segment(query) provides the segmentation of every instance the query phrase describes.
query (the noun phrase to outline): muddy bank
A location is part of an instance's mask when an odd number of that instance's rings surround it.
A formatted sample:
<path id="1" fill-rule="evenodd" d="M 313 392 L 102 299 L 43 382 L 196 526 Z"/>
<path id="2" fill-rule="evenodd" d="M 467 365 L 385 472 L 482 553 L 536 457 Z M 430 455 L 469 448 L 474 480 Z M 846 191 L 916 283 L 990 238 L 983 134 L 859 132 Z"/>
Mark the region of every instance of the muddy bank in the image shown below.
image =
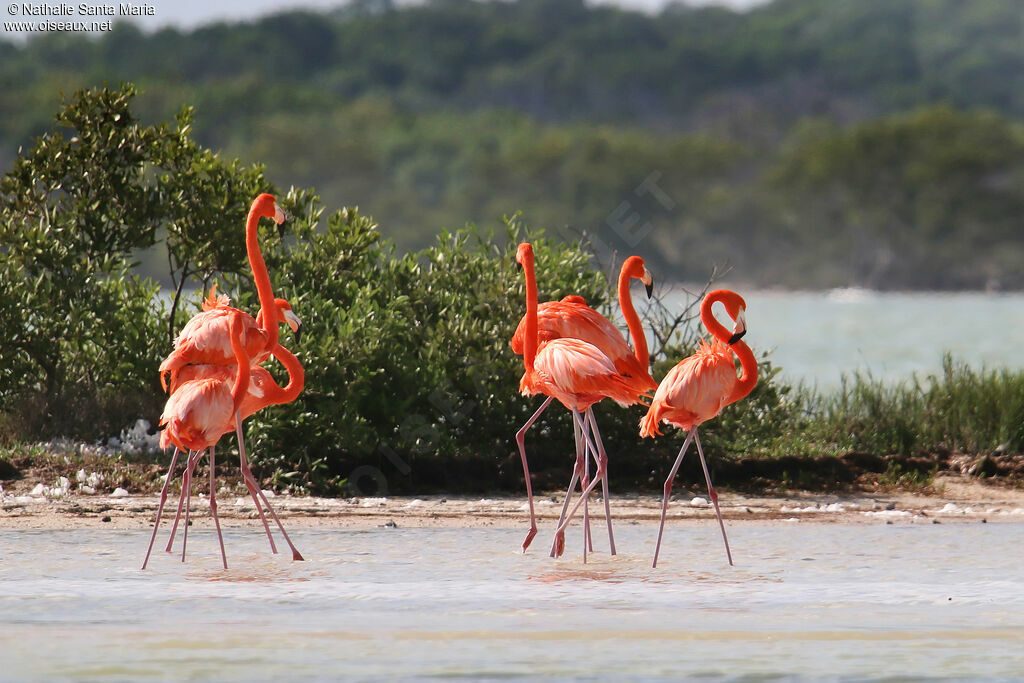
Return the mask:
<path id="1" fill-rule="evenodd" d="M 947 474 L 938 476 L 928 492 L 858 492 L 826 493 L 806 491 L 757 496 L 723 487 L 719 492 L 723 514 L 730 523 L 964 523 L 1024 522 L 1024 490 L 982 481 L 963 475 Z M 279 495 L 270 497 L 273 505 L 287 525 L 301 527 L 371 528 L 386 526 L 413 527 L 451 527 L 490 526 L 526 529 L 529 521 L 524 496 L 481 497 L 469 496 L 326 498 Z M 5 492 L 0 503 L 0 528 L 53 529 L 99 527 L 122 529 L 151 528 L 159 499 L 154 495 L 71 493 L 55 497 Z M 659 495 L 611 494 L 612 517 L 619 523 L 653 523 L 659 518 L 661 502 Z M 680 488 L 673 497 L 668 514 L 673 523 L 700 522 L 713 520 L 713 510 L 700 489 Z M 224 489 L 217 495 L 219 513 L 225 525 L 254 526 L 260 524 L 250 497 Z M 542 529 L 553 525 L 561 509 L 562 493 L 538 494 L 536 507 Z M 210 523 L 208 501 L 203 497 L 193 499 L 193 518 L 200 527 Z M 178 498 L 168 498 L 171 514 Z"/>

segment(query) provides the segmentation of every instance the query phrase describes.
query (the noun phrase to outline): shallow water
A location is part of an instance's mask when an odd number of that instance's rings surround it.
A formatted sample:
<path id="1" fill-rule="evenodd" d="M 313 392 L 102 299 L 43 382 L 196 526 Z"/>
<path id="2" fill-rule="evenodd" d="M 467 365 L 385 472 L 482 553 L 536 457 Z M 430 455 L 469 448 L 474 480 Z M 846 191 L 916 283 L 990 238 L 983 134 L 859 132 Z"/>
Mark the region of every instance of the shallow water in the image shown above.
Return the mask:
<path id="1" fill-rule="evenodd" d="M 855 289 L 818 292 L 741 291 L 747 303 L 748 342 L 757 354 L 769 350 L 771 359 L 789 381 L 800 382 L 828 391 L 839 387 L 842 375 L 862 372 L 887 381 L 903 381 L 915 373 L 923 375 L 940 371 L 943 354 L 947 352 L 976 368 L 1020 368 L 1024 362 L 1017 340 L 1024 339 L 1024 295 L 973 292 L 953 293 L 886 293 Z M 679 293 L 665 298 L 670 307 L 681 307 L 686 298 Z"/>
<path id="2" fill-rule="evenodd" d="M 516 552 L 523 531 L 504 529 L 454 529 L 296 530 L 293 536 L 308 560 L 298 564 L 270 554 L 254 529 L 226 529 L 229 571 L 221 570 L 212 532 L 193 529 L 186 563 L 159 552 L 145 573 L 137 569 L 149 537 L 147 531 L 0 531 L 0 650 L 3 679 L 92 679 L 211 678 L 241 680 L 427 677 L 512 678 L 536 675 L 594 678 L 785 678 L 929 676 L 973 678 L 1024 677 L 1024 524 L 863 525 L 743 524 L 729 527 L 736 567 L 727 566 L 716 524 L 670 526 L 658 570 L 649 567 L 656 528 L 649 523 L 616 525 L 620 556 L 608 558 L 596 526 L 597 554 L 581 564 L 578 526 L 571 530 L 565 559 L 549 560 L 541 533 L 526 556 Z"/>

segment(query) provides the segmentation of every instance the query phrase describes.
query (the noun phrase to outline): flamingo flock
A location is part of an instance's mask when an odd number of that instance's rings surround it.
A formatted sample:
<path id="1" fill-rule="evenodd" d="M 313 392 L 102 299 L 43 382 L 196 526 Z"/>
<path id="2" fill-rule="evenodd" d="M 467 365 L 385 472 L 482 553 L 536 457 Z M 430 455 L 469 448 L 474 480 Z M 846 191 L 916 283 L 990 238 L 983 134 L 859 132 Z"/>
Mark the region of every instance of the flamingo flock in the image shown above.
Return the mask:
<path id="1" fill-rule="evenodd" d="M 636 348 L 631 352 L 618 329 L 575 295 L 538 305 L 533 248 L 528 242 L 517 247 L 516 260 L 525 273 L 526 313 L 510 342 L 514 352 L 523 354 L 524 372 L 519 388 L 525 396 L 543 394 L 548 397 L 516 435 L 526 481 L 531 528 L 523 545 L 524 553 L 537 531 L 524 438 L 526 431 L 555 398 L 573 413 L 576 442 L 576 461 L 553 541 L 551 557 L 563 554 L 565 529 L 580 506 L 584 507 L 584 562 L 590 541 L 586 501 L 599 480 L 602 484 L 611 555 L 615 554 L 609 507 L 607 471 L 608 460 L 591 407 L 606 397 L 625 407 L 639 403 L 649 407 L 640 424 L 641 437 L 660 436 L 659 423 L 668 422 L 688 432 L 664 486 L 661 520 L 653 564 L 656 568 L 672 483 L 691 441 L 695 441 L 711 499 L 722 531 L 728 562 L 733 563 L 715 489 L 712 484 L 696 427 L 718 415 L 726 406 L 747 396 L 757 383 L 757 362 L 748 346 L 740 340 L 746 332 L 744 299 L 728 289 L 709 292 L 701 303 L 701 320 L 715 341 L 701 341 L 696 352 L 673 367 L 659 385 L 649 374 L 649 357 L 643 329 L 629 296 L 630 278 L 641 279 L 650 295 L 653 282 L 640 257 L 632 256 L 623 263 L 618 285 L 619 303 Z M 731 333 L 715 318 L 711 307 L 720 301 L 735 324 Z M 598 467 L 594 480 L 587 483 L 587 454 L 593 457 Z M 579 480 L 581 492 L 570 510 L 567 506 Z M 741 361 L 742 376 L 737 377 L 734 356 Z"/>
<path id="2" fill-rule="evenodd" d="M 521 549 L 526 553 L 538 530 L 525 442 L 527 431 L 555 399 L 572 413 L 576 457 L 549 555 L 556 557 L 564 553 L 566 527 L 583 507 L 583 560 L 593 548 L 587 500 L 600 482 L 611 556 L 616 554 L 609 499 L 608 457 L 592 406 L 608 398 L 623 407 L 642 405 L 648 410 L 639 423 L 641 437 L 659 437 L 661 423 L 672 424 L 688 433 L 663 486 L 661 519 L 653 563 L 657 567 L 672 483 L 691 442 L 695 444 L 722 534 L 729 563 L 734 562 L 697 428 L 749 393 L 757 383 L 757 362 L 742 338 L 746 332 L 745 302 L 737 293 L 720 289 L 707 294 L 700 305 L 701 320 L 713 340 L 701 340 L 695 353 L 677 363 L 658 384 L 652 376 L 644 328 L 631 299 L 631 282 L 639 279 L 650 298 L 654 280 L 639 255 L 624 260 L 618 279 L 618 301 L 633 347 L 614 324 L 575 295 L 539 304 L 533 246 L 524 242 L 516 249 L 516 261 L 525 275 L 526 311 L 511 340 L 512 350 L 523 357 L 524 372 L 519 387 L 524 396 L 543 395 L 546 399 L 515 435 L 523 467 L 531 525 Z M 260 218 L 268 218 L 281 225 L 285 218 L 272 195 L 262 194 L 253 201 L 245 225 L 245 243 L 260 306 L 255 317 L 231 305 L 229 299 L 212 288 L 200 311 L 180 330 L 172 351 L 159 367 L 160 383 L 169 396 L 159 422 L 161 448 L 174 448 L 167 476 L 161 491 L 153 531 L 141 569 L 148 565 L 180 453 L 187 452 L 177 510 L 165 551 L 170 552 L 184 512 L 181 560 L 185 560 L 193 473 L 203 453 L 209 455 L 209 506 L 216 529 L 223 566 L 227 569 L 227 557 L 217 511 L 215 471 L 216 444 L 225 433 L 236 432 L 242 477 L 264 527 L 272 553 L 278 552 L 266 515 L 270 514 L 296 561 L 303 560 L 251 472 L 244 443 L 243 420 L 266 407 L 295 400 L 305 385 L 304 371 L 296 356 L 279 343 L 279 325 L 287 324 L 298 341 L 302 323 L 287 300 L 275 297 L 258 241 Z M 288 383 L 282 388 L 262 363 L 274 358 L 288 371 Z M 730 331 L 715 317 L 711 306 L 720 302 L 734 325 Z M 591 478 L 590 460 L 597 468 Z"/>
<path id="3" fill-rule="evenodd" d="M 229 299 L 211 292 L 200 312 L 187 323 L 175 341 L 174 351 L 159 365 L 161 383 L 170 394 L 159 423 L 161 448 L 175 447 L 167 477 L 162 488 L 154 528 L 142 569 L 148 564 L 179 454 L 183 450 L 188 452 L 177 512 L 165 551 L 170 553 L 184 507 L 185 520 L 181 555 L 184 562 L 187 539 L 190 496 L 194 470 L 203 452 L 209 452 L 210 486 L 209 506 L 216 527 L 223 565 L 227 569 L 227 559 L 217 511 L 215 475 L 215 446 L 222 435 L 233 430 L 237 435 L 242 476 L 264 526 L 273 554 L 278 552 L 263 509 L 270 513 L 292 553 L 293 560 L 303 560 L 252 474 L 245 451 L 242 420 L 267 406 L 291 402 L 304 387 L 304 371 L 296 356 L 279 344 L 279 324 L 286 322 L 298 337 L 302 324 L 286 300 L 275 298 L 266 265 L 258 244 L 259 218 L 271 218 L 279 225 L 286 219 L 272 195 L 262 194 L 252 202 L 246 223 L 245 236 L 247 252 L 261 307 L 256 317 L 229 305 Z M 287 370 L 290 381 L 282 388 L 261 364 L 273 355 Z"/>

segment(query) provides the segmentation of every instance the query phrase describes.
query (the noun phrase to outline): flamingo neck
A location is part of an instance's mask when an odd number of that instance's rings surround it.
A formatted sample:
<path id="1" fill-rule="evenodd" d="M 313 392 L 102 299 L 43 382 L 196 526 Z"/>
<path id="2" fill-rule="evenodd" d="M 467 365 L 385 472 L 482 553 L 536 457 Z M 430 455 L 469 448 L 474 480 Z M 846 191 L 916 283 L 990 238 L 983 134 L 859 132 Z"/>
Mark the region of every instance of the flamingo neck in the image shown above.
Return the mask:
<path id="1" fill-rule="evenodd" d="M 734 387 L 727 402 L 731 403 L 739 400 L 748 395 L 756 384 L 758 377 L 757 361 L 749 347 L 742 340 L 732 344 L 727 343 L 733 334 L 715 318 L 712 310 L 713 304 L 725 298 L 725 293 L 720 290 L 706 296 L 702 302 L 700 312 L 702 323 L 711 335 L 729 348 L 740 360 L 742 373 Z"/>
<path id="2" fill-rule="evenodd" d="M 618 296 L 620 309 L 627 324 L 634 347 L 635 358 L 645 369 L 649 368 L 649 354 L 644 329 L 632 303 L 630 288 L 631 277 L 624 266 L 620 274 L 618 282 Z"/>
<path id="3" fill-rule="evenodd" d="M 753 389 L 757 382 L 758 376 L 758 368 L 756 359 L 751 349 L 741 340 L 730 346 L 740 360 L 742 373 L 734 387 L 729 399 L 729 403 L 737 401 L 747 396 Z"/>
<path id="4" fill-rule="evenodd" d="M 229 332 L 232 349 L 234 353 L 238 372 L 232 390 L 233 411 L 237 414 L 248 391 L 250 381 L 249 360 L 243 337 L 243 329 L 236 317 L 232 316 L 229 326 Z"/>
<path id="5" fill-rule="evenodd" d="M 705 296 L 701 304 L 700 311 L 700 315 L 702 323 L 709 333 L 715 338 L 728 346 L 728 341 L 732 334 L 717 319 L 712 312 L 713 304 L 724 299 L 724 292 L 720 290 L 712 293 Z"/>
<path id="6" fill-rule="evenodd" d="M 254 204 L 249 213 L 246 226 L 246 245 L 247 253 L 257 290 L 260 307 L 257 319 L 261 328 L 267 336 L 267 347 L 274 347 L 278 341 L 278 326 L 272 323 L 267 324 L 268 320 L 274 320 L 277 316 L 272 315 L 276 307 L 272 286 L 264 259 L 260 250 L 258 240 L 259 215 Z"/>
<path id="7" fill-rule="evenodd" d="M 295 400 L 304 387 L 304 369 L 296 356 L 284 347 L 277 345 L 271 353 L 282 363 L 289 375 L 289 383 L 284 387 L 280 387 L 274 384 L 266 391 L 264 395 L 269 404 L 283 404 Z"/>
<path id="8" fill-rule="evenodd" d="M 527 372 L 532 373 L 534 369 L 534 363 L 537 351 L 538 341 L 538 324 L 537 320 L 538 298 L 532 251 L 523 264 L 526 283 L 526 324 L 523 351 L 524 365 Z"/>

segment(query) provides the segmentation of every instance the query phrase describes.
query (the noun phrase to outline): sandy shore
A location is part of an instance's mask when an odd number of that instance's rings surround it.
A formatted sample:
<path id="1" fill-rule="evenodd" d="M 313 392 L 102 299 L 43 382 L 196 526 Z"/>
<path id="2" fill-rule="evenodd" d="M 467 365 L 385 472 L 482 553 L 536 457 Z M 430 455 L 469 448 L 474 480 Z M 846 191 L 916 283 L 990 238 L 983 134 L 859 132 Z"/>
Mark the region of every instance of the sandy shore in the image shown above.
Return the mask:
<path id="1" fill-rule="evenodd" d="M 830 494 L 799 492 L 776 496 L 752 496 L 720 489 L 720 503 L 724 517 L 731 523 L 931 523 L 1024 521 L 1024 491 L 955 475 L 938 476 L 932 493 L 848 493 Z M 271 502 L 281 517 L 292 527 L 371 528 L 388 525 L 404 527 L 524 527 L 529 524 L 525 496 L 484 498 L 443 496 L 333 499 L 309 497 L 273 496 Z M 118 529 L 151 528 L 158 502 L 157 496 L 119 496 L 75 494 L 57 498 L 5 494 L 0 501 L 0 528 L 41 529 L 113 528 Z M 660 514 L 660 496 L 613 493 L 611 500 L 613 519 L 628 523 L 656 521 Z M 668 516 L 675 523 L 713 519 L 713 509 L 701 494 L 683 490 L 674 494 Z M 236 526 L 259 525 L 252 499 L 232 493 L 218 494 L 218 511 L 224 524 Z M 552 524 L 560 512 L 563 493 L 538 494 L 536 507 L 541 527 Z M 206 498 L 193 502 L 193 518 L 201 527 L 210 519 Z M 168 498 L 168 509 L 172 517 L 177 499 Z M 600 502 L 594 497 L 592 510 L 599 514 Z"/>

